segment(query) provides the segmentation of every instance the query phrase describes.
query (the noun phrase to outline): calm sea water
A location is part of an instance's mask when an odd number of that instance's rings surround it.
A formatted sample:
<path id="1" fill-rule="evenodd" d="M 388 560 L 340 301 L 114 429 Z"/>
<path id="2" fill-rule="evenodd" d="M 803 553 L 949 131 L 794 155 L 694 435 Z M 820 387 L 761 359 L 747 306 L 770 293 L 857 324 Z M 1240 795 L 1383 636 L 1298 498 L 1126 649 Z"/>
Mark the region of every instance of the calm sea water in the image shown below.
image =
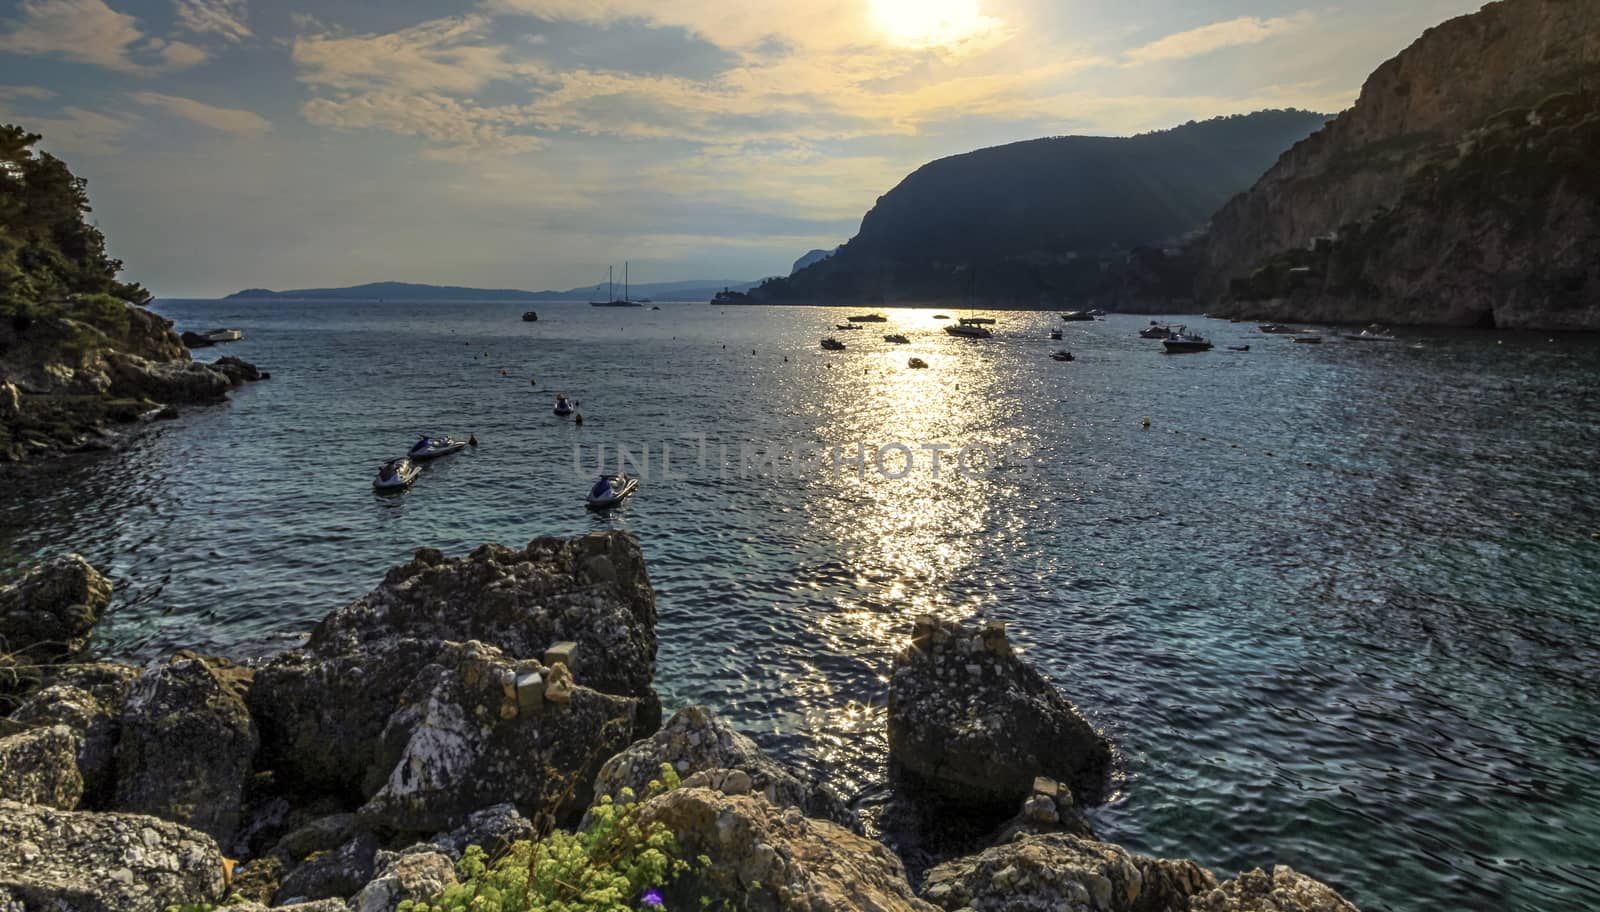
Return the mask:
<path id="1" fill-rule="evenodd" d="M 846 311 L 666 305 L 654 312 L 540 304 L 540 322 L 523 324 L 514 305 L 257 304 L 173 301 L 156 306 L 183 328 L 242 327 L 247 340 L 224 348 L 275 373 L 225 406 L 194 411 L 113 457 L 16 484 L 0 499 L 0 564 L 76 549 L 118 580 L 118 599 L 98 638 L 107 653 L 150 660 L 183 646 L 253 657 L 292 645 L 321 614 L 364 593 L 420 545 L 461 553 L 481 543 L 618 528 L 639 534 L 660 601 L 659 686 L 669 705 L 710 703 L 778 754 L 832 770 L 845 791 L 867 796 L 882 788 L 886 676 L 917 612 L 1003 617 L 1033 660 L 1117 743 L 1127 772 L 1116 800 L 1094 814 L 1101 835 L 1145 852 L 1194 857 L 1227 872 L 1280 861 L 1332 882 L 1367 909 L 1588 909 L 1600 904 L 1600 539 L 1599 431 L 1600 347 L 1593 339 L 1411 333 L 1400 343 L 1302 345 L 1200 317 L 1220 351 L 1172 358 L 1135 336 L 1143 317 L 1065 326 L 1065 343 L 1048 342 L 1053 314 L 999 314 L 998 339 L 977 345 L 946 338 L 931 311 L 890 311 L 891 322 L 846 335 L 843 354 L 817 348 Z M 933 475 L 925 451 L 907 478 L 717 469 L 719 448 L 764 441 L 831 446 L 985 446 L 1000 455 L 990 471 Z M 598 446 L 652 450 L 653 474 L 625 509 L 603 518 L 585 513 L 573 447 L 590 473 Z M 434 464 L 407 495 L 375 496 L 370 476 L 423 431 L 479 436 L 481 448 Z M 583 427 L 550 415 L 555 390 L 579 399 Z M 672 447 L 672 479 L 659 478 L 661 446 Z M 1064 345 L 1078 361 L 1056 364 L 1046 354 Z M 912 336 L 909 347 L 879 341 L 887 331 Z"/>

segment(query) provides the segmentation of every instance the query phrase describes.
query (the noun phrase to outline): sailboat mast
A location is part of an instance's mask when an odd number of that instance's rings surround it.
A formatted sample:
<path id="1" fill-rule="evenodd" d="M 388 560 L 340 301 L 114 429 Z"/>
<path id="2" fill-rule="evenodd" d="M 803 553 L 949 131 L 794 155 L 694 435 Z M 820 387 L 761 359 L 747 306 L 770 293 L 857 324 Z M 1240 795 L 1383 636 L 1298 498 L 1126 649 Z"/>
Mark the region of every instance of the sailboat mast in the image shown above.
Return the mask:
<path id="1" fill-rule="evenodd" d="M 629 289 L 629 262 L 625 260 L 625 290 L 624 301 L 631 301 L 631 297 Z"/>

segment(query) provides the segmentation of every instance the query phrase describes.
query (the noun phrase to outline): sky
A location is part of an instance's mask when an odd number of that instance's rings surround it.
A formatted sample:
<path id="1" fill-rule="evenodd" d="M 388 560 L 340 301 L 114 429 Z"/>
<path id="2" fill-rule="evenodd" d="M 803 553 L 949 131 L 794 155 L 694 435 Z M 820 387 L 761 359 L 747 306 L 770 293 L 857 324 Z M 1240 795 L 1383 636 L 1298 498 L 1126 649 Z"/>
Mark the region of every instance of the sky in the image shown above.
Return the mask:
<path id="1" fill-rule="evenodd" d="M 607 265 L 630 260 L 636 282 L 785 275 L 800 254 L 847 241 L 875 200 L 923 162 L 977 148 L 1054 134 L 1125 135 L 1274 106 L 1338 112 L 1353 103 L 1367 74 L 1436 23 L 1479 7 L 1473 0 L 1004 0 L 0 0 L 0 121 L 23 125 L 88 181 L 94 216 L 131 278 L 165 297 L 212 297 L 247 287 L 323 287 L 386 280 L 534 289 L 577 287 L 604 280 Z"/>

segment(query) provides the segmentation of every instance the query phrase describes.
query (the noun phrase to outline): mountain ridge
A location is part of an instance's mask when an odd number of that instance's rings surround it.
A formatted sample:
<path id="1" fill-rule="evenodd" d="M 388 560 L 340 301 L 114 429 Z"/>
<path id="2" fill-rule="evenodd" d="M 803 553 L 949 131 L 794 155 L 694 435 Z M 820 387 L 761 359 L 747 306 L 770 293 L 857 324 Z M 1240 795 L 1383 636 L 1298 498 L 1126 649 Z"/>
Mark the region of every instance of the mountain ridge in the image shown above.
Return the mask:
<path id="1" fill-rule="evenodd" d="M 359 301 L 398 300 L 437 302 L 543 302 L 592 300 L 595 295 L 595 286 L 584 286 L 564 291 L 551 290 L 487 289 L 461 286 L 385 281 L 338 287 L 298 289 L 279 291 L 262 288 L 250 288 L 225 296 L 223 300 Z M 682 281 L 632 284 L 630 293 L 635 297 L 657 298 L 666 295 L 684 295 L 686 300 L 705 300 L 724 288 L 741 291 L 757 284 L 749 281 L 705 279 Z M 618 283 L 616 289 L 620 294 L 622 286 Z"/>

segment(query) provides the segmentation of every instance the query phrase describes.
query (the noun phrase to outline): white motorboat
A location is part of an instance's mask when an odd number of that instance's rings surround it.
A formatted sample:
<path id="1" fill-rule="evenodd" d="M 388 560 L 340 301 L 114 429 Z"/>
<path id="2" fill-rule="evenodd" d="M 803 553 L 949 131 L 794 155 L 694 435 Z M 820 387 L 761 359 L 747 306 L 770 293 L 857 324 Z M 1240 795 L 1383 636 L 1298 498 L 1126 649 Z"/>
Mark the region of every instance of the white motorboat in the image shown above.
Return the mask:
<path id="1" fill-rule="evenodd" d="M 373 483 L 375 489 L 382 491 L 404 490 L 410 486 L 422 472 L 421 467 L 409 457 L 401 457 L 382 464 Z"/>
<path id="2" fill-rule="evenodd" d="M 1193 353 L 1209 351 L 1213 349 L 1213 343 L 1198 334 L 1190 334 L 1185 331 L 1186 327 L 1180 327 L 1167 338 L 1162 341 L 1168 354 L 1179 353 Z"/>
<path id="3" fill-rule="evenodd" d="M 609 509 L 618 506 L 635 492 L 639 484 L 637 480 L 624 474 L 602 476 L 591 489 L 586 498 L 586 505 L 589 510 L 595 511 Z"/>
<path id="4" fill-rule="evenodd" d="M 1389 342 L 1396 341 L 1396 337 L 1390 334 L 1380 325 L 1375 324 L 1357 333 L 1344 335 L 1345 340 L 1356 341 L 1374 341 Z"/>
<path id="5" fill-rule="evenodd" d="M 447 436 L 443 437 L 433 437 L 424 435 L 408 450 L 408 457 L 413 460 L 426 460 L 436 458 L 457 452 L 466 447 L 466 443 Z"/>

